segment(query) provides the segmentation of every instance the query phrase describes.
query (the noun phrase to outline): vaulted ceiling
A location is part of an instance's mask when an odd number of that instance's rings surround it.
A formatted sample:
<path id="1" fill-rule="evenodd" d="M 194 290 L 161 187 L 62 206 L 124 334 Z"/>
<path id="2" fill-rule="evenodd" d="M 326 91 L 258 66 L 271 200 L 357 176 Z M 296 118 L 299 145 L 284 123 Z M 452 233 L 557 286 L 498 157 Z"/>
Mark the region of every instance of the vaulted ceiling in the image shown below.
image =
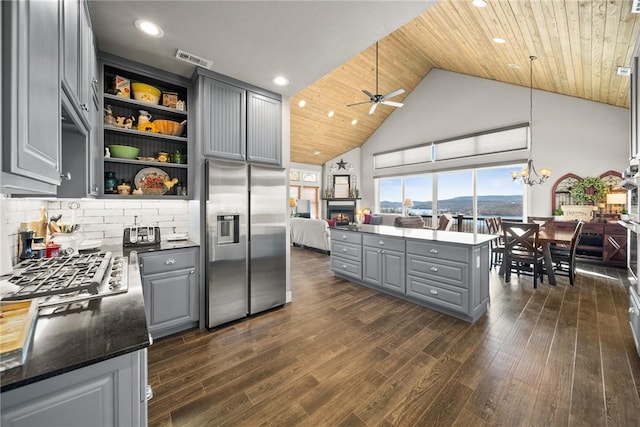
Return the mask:
<path id="1" fill-rule="evenodd" d="M 530 81 L 530 54 L 539 57 L 533 64 L 533 88 L 621 107 L 629 107 L 629 77 L 617 75 L 617 66 L 629 66 L 640 27 L 640 15 L 631 13 L 631 1 L 609 0 L 600 1 L 554 0 L 487 0 L 487 7 L 475 8 L 469 0 L 443 0 L 379 41 L 379 94 L 385 94 L 402 87 L 407 92 L 392 99 L 401 102 L 433 68 L 529 87 Z M 396 108 L 381 104 L 372 115 L 368 115 L 370 104 L 348 107 L 346 105 L 368 100 L 362 89 L 376 93 L 375 48 L 374 44 L 291 97 L 291 161 L 319 165 L 352 149 L 361 146 Z M 507 41 L 501 44 L 492 41 L 495 36 Z M 307 103 L 302 108 L 297 105 L 302 99 Z M 329 110 L 334 112 L 333 118 L 328 116 Z"/>

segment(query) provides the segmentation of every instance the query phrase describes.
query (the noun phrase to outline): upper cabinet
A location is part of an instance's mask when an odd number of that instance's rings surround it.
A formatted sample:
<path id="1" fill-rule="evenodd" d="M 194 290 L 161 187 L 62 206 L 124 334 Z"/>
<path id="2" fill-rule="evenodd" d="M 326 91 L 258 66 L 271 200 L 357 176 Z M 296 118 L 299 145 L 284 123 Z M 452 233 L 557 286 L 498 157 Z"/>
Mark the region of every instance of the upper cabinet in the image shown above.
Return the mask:
<path id="1" fill-rule="evenodd" d="M 61 162 L 61 124 L 59 47 L 60 35 L 60 3 L 53 1 L 12 1 L 0 3 L 2 18 L 2 142 L 2 162 L 1 191 L 6 194 L 56 194 L 56 186 L 60 184 Z"/>
<path id="2" fill-rule="evenodd" d="M 92 124 L 91 102 L 92 88 L 97 89 L 97 77 L 95 66 L 95 54 L 91 24 L 87 5 L 85 1 L 77 0 L 64 0 L 61 2 L 63 11 L 62 16 L 62 34 L 63 40 L 61 52 L 62 76 L 62 87 L 72 104 L 78 111 L 85 125 L 90 128 Z"/>
<path id="3" fill-rule="evenodd" d="M 196 72 L 195 77 L 198 90 L 199 128 L 199 137 L 204 155 L 208 157 L 275 165 L 282 165 L 282 141 L 281 130 L 282 120 L 281 99 L 279 95 L 252 86 L 223 75 L 199 68 Z"/>

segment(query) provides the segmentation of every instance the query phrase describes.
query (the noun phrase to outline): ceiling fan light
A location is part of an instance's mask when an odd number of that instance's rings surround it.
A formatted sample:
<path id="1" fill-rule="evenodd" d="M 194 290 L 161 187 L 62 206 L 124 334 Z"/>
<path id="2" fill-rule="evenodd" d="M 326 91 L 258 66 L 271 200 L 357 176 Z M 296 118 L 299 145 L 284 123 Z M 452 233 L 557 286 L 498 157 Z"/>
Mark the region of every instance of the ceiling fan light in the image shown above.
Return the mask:
<path id="1" fill-rule="evenodd" d="M 327 115 L 330 118 L 334 117 L 335 114 L 333 110 L 332 110 L 328 112 Z"/>

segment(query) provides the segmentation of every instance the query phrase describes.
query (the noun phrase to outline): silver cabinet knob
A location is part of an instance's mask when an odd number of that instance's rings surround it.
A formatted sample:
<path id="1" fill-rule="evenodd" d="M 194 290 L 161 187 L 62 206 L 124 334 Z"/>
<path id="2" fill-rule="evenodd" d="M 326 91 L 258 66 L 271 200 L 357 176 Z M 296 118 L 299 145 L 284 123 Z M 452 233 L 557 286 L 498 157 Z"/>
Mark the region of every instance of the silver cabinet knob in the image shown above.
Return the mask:
<path id="1" fill-rule="evenodd" d="M 342 235 L 342 239 L 346 239 L 348 237 L 346 235 Z"/>
<path id="2" fill-rule="evenodd" d="M 342 249 L 343 252 L 347 252 L 347 249 L 345 248 Z"/>
<path id="3" fill-rule="evenodd" d="M 381 240 L 377 243 L 380 245 L 384 245 L 384 241 L 382 240 Z"/>
<path id="4" fill-rule="evenodd" d="M 433 248 L 429 250 L 431 251 L 429 252 L 436 254 L 440 251 L 437 250 L 439 249 Z"/>
<path id="5" fill-rule="evenodd" d="M 430 292 L 430 294 L 435 295 L 439 294 L 438 293 L 438 291 L 433 289 L 431 289 Z"/>
<path id="6" fill-rule="evenodd" d="M 434 266 L 430 267 L 430 271 L 435 272 L 439 271 L 438 270 L 438 268 L 436 267 L 432 267 Z"/>
<path id="7" fill-rule="evenodd" d="M 175 264 L 175 259 L 170 258 L 166 260 L 165 261 L 165 265 L 171 265 Z"/>
<path id="8" fill-rule="evenodd" d="M 348 267 L 348 266 L 344 264 L 343 263 L 342 268 L 347 269 Z"/>
<path id="9" fill-rule="evenodd" d="M 80 104 L 81 109 L 84 111 L 89 111 L 89 109 L 86 103 L 81 103 L 83 104 Z"/>
<path id="10" fill-rule="evenodd" d="M 71 174 L 68 170 L 68 172 L 60 174 L 60 178 L 64 179 L 65 180 L 70 181 L 71 179 Z"/>

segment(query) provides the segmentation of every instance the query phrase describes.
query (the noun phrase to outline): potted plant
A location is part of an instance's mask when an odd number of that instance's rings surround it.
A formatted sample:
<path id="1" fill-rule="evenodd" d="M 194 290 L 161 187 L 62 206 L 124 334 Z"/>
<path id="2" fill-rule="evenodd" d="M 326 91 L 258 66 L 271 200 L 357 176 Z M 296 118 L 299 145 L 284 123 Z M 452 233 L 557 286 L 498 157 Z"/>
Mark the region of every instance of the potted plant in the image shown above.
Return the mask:
<path id="1" fill-rule="evenodd" d="M 562 221 L 563 219 L 564 212 L 563 212 L 562 208 L 556 208 L 553 212 L 555 222 L 556 221 Z"/>
<path id="2" fill-rule="evenodd" d="M 622 208 L 620 212 L 620 219 L 624 221 L 628 221 L 629 219 L 629 217 L 628 212 L 626 208 Z"/>

